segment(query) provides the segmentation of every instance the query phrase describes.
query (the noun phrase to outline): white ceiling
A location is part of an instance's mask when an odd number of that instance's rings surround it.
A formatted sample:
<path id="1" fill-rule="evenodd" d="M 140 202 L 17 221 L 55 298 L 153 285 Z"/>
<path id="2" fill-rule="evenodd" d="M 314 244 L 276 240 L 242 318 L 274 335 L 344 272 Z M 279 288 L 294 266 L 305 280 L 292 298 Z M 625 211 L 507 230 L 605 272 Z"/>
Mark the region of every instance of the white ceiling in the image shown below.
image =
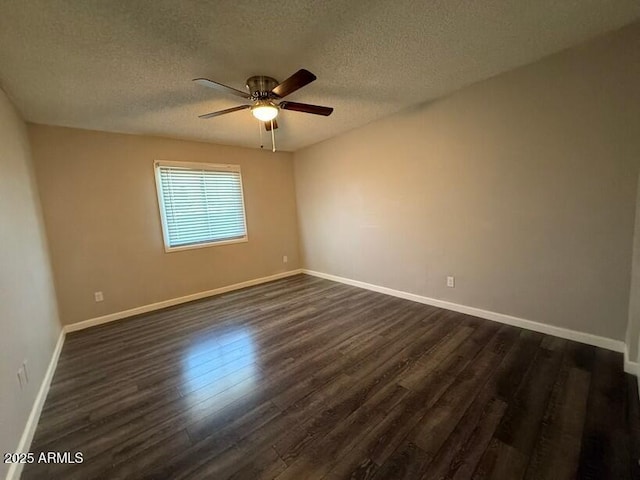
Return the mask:
<path id="1" fill-rule="evenodd" d="M 0 0 L 0 81 L 28 121 L 100 130 L 159 135 L 254 147 L 259 146 L 259 126 L 247 110 L 208 120 L 198 120 L 197 115 L 237 105 L 238 99 L 192 84 L 191 78 L 206 77 L 242 90 L 247 77 L 261 73 L 282 80 L 302 67 L 314 72 L 319 79 L 290 96 L 289 100 L 335 107 L 329 118 L 284 111 L 279 118 L 278 147 L 286 151 L 299 149 L 405 108 L 446 94 L 463 86 L 519 66 L 640 18 L 640 3 L 636 0 L 408 0 L 382 1 L 326 0 L 320 1 L 282 0 L 275 2 L 244 0 L 221 1 L 151 0 Z"/>

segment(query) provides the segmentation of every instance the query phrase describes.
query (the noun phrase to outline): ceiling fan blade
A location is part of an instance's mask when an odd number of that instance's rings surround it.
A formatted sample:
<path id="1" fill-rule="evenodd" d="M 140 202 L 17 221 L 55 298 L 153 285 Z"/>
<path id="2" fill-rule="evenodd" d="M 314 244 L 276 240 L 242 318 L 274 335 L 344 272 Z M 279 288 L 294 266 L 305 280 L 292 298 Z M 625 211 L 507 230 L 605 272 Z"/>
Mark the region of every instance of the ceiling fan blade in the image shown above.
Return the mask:
<path id="1" fill-rule="evenodd" d="M 333 108 L 329 107 L 313 105 L 294 102 L 286 101 L 280 103 L 279 107 L 286 110 L 290 110 L 300 112 L 313 114 L 317 115 L 328 116 L 333 112 Z"/>
<path id="2" fill-rule="evenodd" d="M 205 119 L 211 118 L 226 114 L 231 113 L 242 110 L 249 109 L 251 105 L 242 105 L 240 106 L 234 107 L 227 109 L 219 111 L 201 115 L 200 114 L 198 118 Z"/>
<path id="3" fill-rule="evenodd" d="M 301 69 L 291 76 L 282 82 L 272 90 L 272 93 L 281 98 L 283 98 L 301 88 L 314 81 L 317 77 L 312 73 L 304 69 Z"/>
<path id="4" fill-rule="evenodd" d="M 266 121 L 264 123 L 266 131 L 271 131 L 271 121 Z M 278 129 L 278 125 L 277 120 L 274 119 L 273 122 L 273 130 Z"/>
<path id="5" fill-rule="evenodd" d="M 193 80 L 193 82 L 206 87 L 215 89 L 223 93 L 226 93 L 238 96 L 247 99 L 251 98 L 249 93 L 215 82 L 205 78 L 198 78 Z"/>

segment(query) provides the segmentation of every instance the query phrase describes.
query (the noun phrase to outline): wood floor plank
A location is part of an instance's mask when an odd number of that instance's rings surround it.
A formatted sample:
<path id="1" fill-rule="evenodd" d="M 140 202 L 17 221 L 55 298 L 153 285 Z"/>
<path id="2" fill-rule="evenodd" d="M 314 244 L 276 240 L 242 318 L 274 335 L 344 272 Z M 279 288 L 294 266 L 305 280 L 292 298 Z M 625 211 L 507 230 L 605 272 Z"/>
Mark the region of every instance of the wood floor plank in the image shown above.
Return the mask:
<path id="1" fill-rule="evenodd" d="M 371 402 L 378 409 L 384 411 L 388 410 L 390 401 L 397 400 L 398 386 L 393 380 L 416 360 L 421 351 L 436 343 L 444 334 L 446 327 L 438 325 L 438 328 L 426 328 L 421 336 L 415 339 L 410 348 L 404 343 L 398 343 L 395 349 L 388 349 L 385 355 L 372 360 L 367 364 L 367 368 L 356 369 L 350 376 L 353 381 L 351 388 L 344 391 L 341 396 L 337 396 L 329 408 L 307 423 L 291 432 L 277 443 L 276 448 L 282 457 L 288 464 L 296 458 L 300 451 L 323 436 L 344 418 L 349 416 L 359 408 L 363 413 Z"/>
<path id="2" fill-rule="evenodd" d="M 549 350 L 545 348 L 539 348 L 536 355 L 532 360 L 531 365 L 508 407 L 503 419 L 498 427 L 496 435 L 501 441 L 518 449 L 528 458 L 535 444 L 548 399 L 558 374 L 562 358 L 562 350 Z"/>
<path id="3" fill-rule="evenodd" d="M 131 450 L 132 454 L 125 459 L 114 459 L 109 467 L 98 465 L 98 462 L 92 464 L 90 469 L 85 469 L 81 472 L 72 472 L 79 478 L 93 477 L 102 480 L 125 480 L 133 478 L 141 471 L 149 470 L 159 463 L 166 461 L 167 451 L 180 451 L 189 448 L 192 444 L 186 431 L 182 430 L 177 433 L 174 431 L 171 435 L 162 440 L 162 448 L 158 448 L 157 443 L 145 449 L 135 451 Z M 135 457 L 135 461 L 130 460 Z M 67 478 L 73 478 L 71 475 Z"/>
<path id="4" fill-rule="evenodd" d="M 629 441 L 624 414 L 625 410 L 626 383 L 620 366 L 622 362 L 621 355 L 603 350 L 597 350 L 593 370 L 582 439 L 582 445 L 578 470 L 578 477 L 582 479 L 617 478 L 625 479 L 633 477 L 637 460 L 630 457 L 631 442 Z M 620 411 L 622 415 L 612 414 Z"/>
<path id="5" fill-rule="evenodd" d="M 485 451 L 476 468 L 471 478 L 474 480 L 487 479 L 495 480 L 512 479 L 516 480 L 523 477 L 528 461 L 528 457 L 515 448 L 506 444 L 494 437 Z"/>
<path id="6" fill-rule="evenodd" d="M 474 359 L 471 365 L 456 377 L 455 381 L 447 391 L 425 415 L 415 428 L 411 440 L 419 447 L 432 456 L 436 455 L 438 451 L 483 386 L 493 374 L 503 358 L 492 351 L 491 345 L 481 351 Z"/>
<path id="7" fill-rule="evenodd" d="M 462 327 L 460 328 L 451 330 L 440 342 L 431 349 L 422 354 L 417 360 L 415 364 L 404 373 L 401 376 L 398 381 L 400 385 L 409 390 L 418 390 L 421 383 L 423 383 L 425 378 L 432 373 L 442 361 L 454 353 L 459 347 L 475 330 L 469 327 Z"/>
<path id="8" fill-rule="evenodd" d="M 486 390 L 477 397 L 461 419 L 438 452 L 428 466 L 423 476 L 425 478 L 469 478 L 475 470 L 477 464 L 489 443 L 497 426 L 506 408 L 506 404 L 493 396 L 491 390 Z"/>
<path id="9" fill-rule="evenodd" d="M 432 460 L 432 457 L 414 444 L 407 441 L 398 447 L 393 454 L 375 473 L 373 477 L 374 480 L 413 480 L 423 478 Z"/>
<path id="10" fill-rule="evenodd" d="M 589 389 L 590 373 L 577 368 L 572 368 L 565 364 L 562 368 L 552 392 L 533 453 L 525 475 L 525 479 L 574 479 L 577 472 L 583 426 Z"/>
<path id="11" fill-rule="evenodd" d="M 438 356 L 434 356 L 428 364 L 423 365 L 427 373 L 419 388 L 414 387 L 413 395 L 403 405 L 402 413 L 385 431 L 381 432 L 375 444 L 371 446 L 368 454 L 378 465 L 382 465 L 409 433 L 455 381 L 456 377 L 464 368 L 486 344 L 485 340 L 492 337 L 495 330 L 491 329 L 479 329 L 460 346 L 456 355 L 451 355 L 438 361 Z"/>
<path id="12" fill-rule="evenodd" d="M 640 404 L 635 400 L 639 398 L 638 383 L 638 379 L 634 376 L 626 374 L 625 378 L 627 386 L 626 413 L 626 417 L 624 423 L 628 428 L 629 448 L 631 460 L 630 477 L 634 479 L 640 479 Z"/>
<path id="13" fill-rule="evenodd" d="M 639 479 L 640 411 L 635 380 L 623 374 L 621 354 L 305 275 L 287 278 L 68 334 L 32 444 L 32 451 L 82 451 L 83 464 L 26 464 L 22 479 L 272 479 L 410 479 L 433 478 L 470 479 L 570 478 L 601 479 Z"/>
<path id="14" fill-rule="evenodd" d="M 337 462 L 333 469 L 330 470 L 328 474 L 323 477 L 323 480 L 341 480 L 345 479 L 354 480 L 371 480 L 374 476 L 378 468 L 374 462 L 359 451 L 352 454 L 345 456 Z"/>

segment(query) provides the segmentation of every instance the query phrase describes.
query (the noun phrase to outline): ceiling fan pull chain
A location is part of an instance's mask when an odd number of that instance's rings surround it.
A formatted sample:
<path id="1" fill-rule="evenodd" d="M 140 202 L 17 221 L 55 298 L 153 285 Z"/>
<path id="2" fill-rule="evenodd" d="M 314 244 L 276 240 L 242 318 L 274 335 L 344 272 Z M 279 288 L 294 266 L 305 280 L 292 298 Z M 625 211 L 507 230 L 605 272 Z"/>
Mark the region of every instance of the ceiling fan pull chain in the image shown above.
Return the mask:
<path id="1" fill-rule="evenodd" d="M 275 138 L 274 129 L 273 118 L 272 120 L 270 120 L 271 124 L 271 128 L 272 146 L 272 152 L 276 152 Z"/>
<path id="2" fill-rule="evenodd" d="M 263 137 L 262 126 L 262 122 L 260 121 L 258 121 L 259 130 L 260 140 L 260 148 L 263 149 L 264 147 Z"/>

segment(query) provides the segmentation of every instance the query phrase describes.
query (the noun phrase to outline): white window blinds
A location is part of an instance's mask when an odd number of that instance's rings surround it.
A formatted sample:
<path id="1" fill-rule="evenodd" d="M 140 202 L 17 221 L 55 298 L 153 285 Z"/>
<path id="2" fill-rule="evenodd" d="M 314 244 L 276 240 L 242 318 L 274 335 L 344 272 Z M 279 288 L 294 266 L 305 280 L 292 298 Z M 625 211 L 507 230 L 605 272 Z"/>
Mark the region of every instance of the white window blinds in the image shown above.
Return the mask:
<path id="1" fill-rule="evenodd" d="M 156 177 L 166 250 L 233 241 L 244 241 L 247 237 L 240 167 L 231 165 L 216 165 L 206 164 L 155 162 Z"/>

